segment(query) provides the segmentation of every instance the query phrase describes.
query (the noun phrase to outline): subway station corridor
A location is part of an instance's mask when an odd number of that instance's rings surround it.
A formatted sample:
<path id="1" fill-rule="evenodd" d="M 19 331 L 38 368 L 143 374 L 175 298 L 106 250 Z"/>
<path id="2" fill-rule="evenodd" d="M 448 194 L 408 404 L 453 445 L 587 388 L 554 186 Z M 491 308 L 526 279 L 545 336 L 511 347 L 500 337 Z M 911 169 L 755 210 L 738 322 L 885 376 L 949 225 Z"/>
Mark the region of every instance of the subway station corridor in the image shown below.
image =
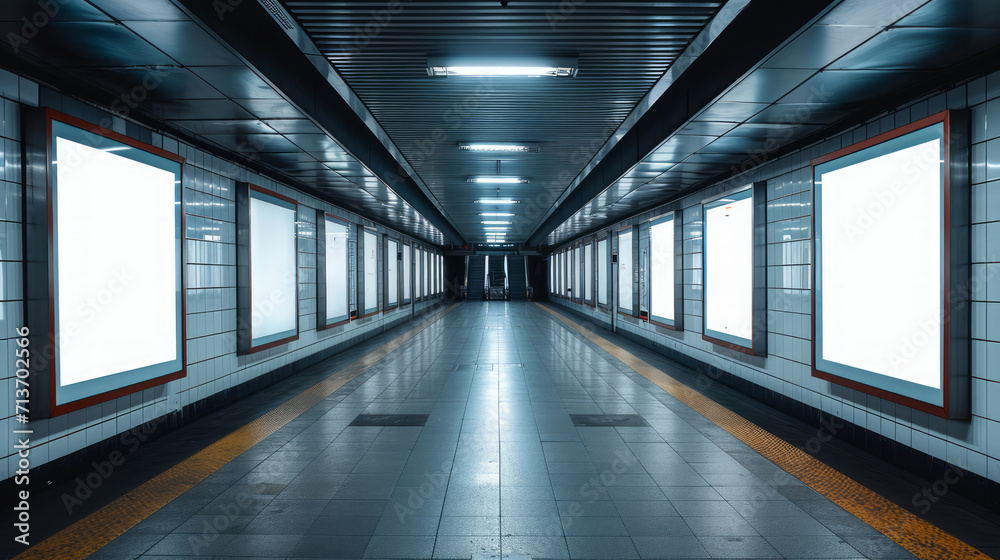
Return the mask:
<path id="1" fill-rule="evenodd" d="M 595 334 L 631 349 L 612 346 L 619 359 L 546 308 L 535 303 L 477 302 L 454 305 L 428 321 L 412 338 L 391 350 L 316 404 L 295 411 L 275 431 L 215 470 L 191 458 L 173 468 L 207 478 L 152 513 L 89 557 L 94 559 L 241 558 L 493 558 L 676 558 L 915 558 L 910 552 L 757 453 L 752 448 L 633 369 L 649 371 L 637 354 L 688 384 L 732 402 L 739 400 L 689 371 L 604 331 Z M 130 516 L 140 509 L 127 495 L 123 507 L 97 516 L 90 528 L 57 535 L 23 557 L 44 558 L 47 548 L 75 542 L 82 552 L 95 545 L 90 539 L 107 538 L 108 515 Z M 1000 540 L 995 518 L 972 505 L 960 520 L 986 551 Z M 809 438 L 811 431 L 758 405 L 747 408 L 765 428 L 787 423 L 796 437 Z M 312 383 L 335 373 L 356 356 L 331 359 L 302 374 Z M 978 558 L 978 552 L 954 538 L 933 543 L 948 558 Z M 895 528 L 904 540 L 919 539 L 926 528 L 913 521 Z M 860 504 L 893 519 L 898 506 L 867 502 Z M 158 503 L 157 485 L 138 494 L 148 503 Z M 247 422 L 281 401 L 273 401 L 243 419 Z M 832 487 L 843 483 L 839 474 L 824 481 Z M 808 447 L 805 438 L 791 446 Z"/>
<path id="2" fill-rule="evenodd" d="M 579 559 L 1000 560 L 1000 10 L 995 0 L 0 0 L 0 560 Z"/>

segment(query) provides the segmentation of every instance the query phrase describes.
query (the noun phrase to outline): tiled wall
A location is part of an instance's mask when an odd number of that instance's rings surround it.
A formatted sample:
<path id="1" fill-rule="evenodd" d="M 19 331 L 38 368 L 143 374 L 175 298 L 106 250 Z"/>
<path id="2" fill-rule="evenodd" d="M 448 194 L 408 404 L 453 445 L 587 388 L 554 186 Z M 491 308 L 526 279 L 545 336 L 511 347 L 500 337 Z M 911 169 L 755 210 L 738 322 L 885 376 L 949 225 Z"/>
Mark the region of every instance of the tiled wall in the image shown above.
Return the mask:
<path id="1" fill-rule="evenodd" d="M 1000 483 L 1000 71 L 971 81 L 949 91 L 928 96 L 856 126 L 835 137 L 767 163 L 678 201 L 609 227 L 608 231 L 639 223 L 670 210 L 683 210 L 684 332 L 674 333 L 628 317 L 616 322 L 618 329 L 692 358 L 901 444 Z M 970 109 L 972 120 L 972 205 L 973 277 L 983 281 L 975 282 L 972 297 L 972 417 L 970 421 L 951 421 L 811 377 L 811 160 L 947 109 Z M 766 357 L 755 357 L 716 347 L 702 339 L 702 199 L 755 181 L 766 181 L 768 332 Z M 607 312 L 554 297 L 555 302 L 584 314 L 605 325 L 610 324 Z"/>
<path id="2" fill-rule="evenodd" d="M 187 376 L 182 379 L 51 419 L 32 419 L 31 463 L 34 468 L 121 434 L 316 353 L 335 348 L 341 349 L 437 305 L 441 297 L 429 297 L 424 301 L 322 331 L 317 331 L 316 215 L 326 211 L 358 224 L 373 226 L 392 237 L 413 242 L 411 238 L 295 190 L 173 138 L 115 117 L 112 124 L 116 132 L 123 133 L 185 158 L 184 199 L 186 218 Z M 300 334 L 298 341 L 249 355 L 236 355 L 236 219 L 234 190 L 236 181 L 249 181 L 299 201 L 298 229 Z M 22 198 L 20 126 L 20 106 L 48 106 L 92 122 L 101 122 L 108 114 L 0 70 L 0 105 L 2 112 L 0 155 L 0 353 L 0 380 L 5 388 L 0 403 L 0 444 L 4 450 L 0 464 L 0 481 L 9 478 L 16 469 L 16 457 L 12 452 L 11 431 L 23 427 L 14 421 L 14 329 L 23 326 Z M 350 260 L 356 258 L 356 228 L 351 227 Z M 351 302 L 357 298 L 351 281 Z"/>

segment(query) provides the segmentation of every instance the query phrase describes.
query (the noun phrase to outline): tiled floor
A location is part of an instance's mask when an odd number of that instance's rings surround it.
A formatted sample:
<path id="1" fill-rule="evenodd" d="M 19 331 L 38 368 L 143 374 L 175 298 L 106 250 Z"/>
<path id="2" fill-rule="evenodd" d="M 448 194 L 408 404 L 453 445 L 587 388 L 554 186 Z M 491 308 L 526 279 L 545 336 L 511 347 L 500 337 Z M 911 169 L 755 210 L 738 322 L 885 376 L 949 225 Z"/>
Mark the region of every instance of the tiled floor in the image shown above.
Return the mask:
<path id="1" fill-rule="evenodd" d="M 353 381 L 97 553 L 92 558 L 260 557 L 293 558 L 470 558 L 477 553 L 522 553 L 539 558 L 913 558 L 909 553 L 756 454 L 749 448 L 530 303 L 469 303 L 462 305 Z M 359 414 L 430 414 L 424 427 L 347 426 Z M 649 427 L 574 427 L 570 414 L 624 414 L 641 416 Z"/>

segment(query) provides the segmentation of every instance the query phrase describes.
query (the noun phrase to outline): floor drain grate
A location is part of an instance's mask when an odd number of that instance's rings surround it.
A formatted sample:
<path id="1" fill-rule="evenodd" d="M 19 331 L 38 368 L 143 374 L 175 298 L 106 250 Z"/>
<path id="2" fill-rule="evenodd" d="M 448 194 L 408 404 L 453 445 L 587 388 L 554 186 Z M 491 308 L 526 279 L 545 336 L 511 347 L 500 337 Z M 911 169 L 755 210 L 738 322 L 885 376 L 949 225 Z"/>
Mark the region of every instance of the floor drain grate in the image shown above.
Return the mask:
<path id="1" fill-rule="evenodd" d="M 649 425 L 640 415 L 603 415 L 583 414 L 569 415 L 575 427 L 648 427 Z"/>
<path id="2" fill-rule="evenodd" d="M 348 426 L 424 426 L 429 416 L 426 414 L 359 414 Z"/>

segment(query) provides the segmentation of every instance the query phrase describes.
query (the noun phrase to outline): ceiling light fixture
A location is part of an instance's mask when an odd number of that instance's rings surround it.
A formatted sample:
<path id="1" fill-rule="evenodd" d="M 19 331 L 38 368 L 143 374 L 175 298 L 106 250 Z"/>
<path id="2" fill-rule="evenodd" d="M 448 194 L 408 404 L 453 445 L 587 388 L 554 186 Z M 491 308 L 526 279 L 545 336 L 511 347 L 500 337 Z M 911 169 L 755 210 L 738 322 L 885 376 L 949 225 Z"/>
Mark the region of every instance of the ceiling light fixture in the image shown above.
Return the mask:
<path id="1" fill-rule="evenodd" d="M 491 184 L 526 184 L 530 182 L 528 178 L 518 177 L 490 176 L 476 176 L 468 178 L 468 182 L 472 183 Z"/>
<path id="2" fill-rule="evenodd" d="M 429 77 L 463 76 L 484 77 L 573 77 L 577 74 L 578 60 L 574 57 L 508 57 L 486 56 L 428 56 L 426 68 Z"/>
<path id="3" fill-rule="evenodd" d="M 486 212 L 478 214 L 481 216 L 498 217 L 507 217 L 514 216 L 514 213 L 496 212 Z"/>
<path id="4" fill-rule="evenodd" d="M 531 144 L 492 143 L 459 143 L 458 145 L 461 150 L 480 152 L 510 152 L 539 153 L 539 146 Z"/>
<path id="5" fill-rule="evenodd" d="M 501 205 L 516 204 L 521 201 L 509 199 L 497 199 L 480 199 L 475 201 L 475 203 L 480 204 L 492 204 Z"/>
<path id="6" fill-rule="evenodd" d="M 490 225 L 509 225 L 512 223 L 509 221 L 482 221 L 481 224 Z"/>
<path id="7" fill-rule="evenodd" d="M 506 231 L 510 228 L 507 227 L 489 226 L 485 227 L 484 226 L 484 230 L 489 231 Z"/>

